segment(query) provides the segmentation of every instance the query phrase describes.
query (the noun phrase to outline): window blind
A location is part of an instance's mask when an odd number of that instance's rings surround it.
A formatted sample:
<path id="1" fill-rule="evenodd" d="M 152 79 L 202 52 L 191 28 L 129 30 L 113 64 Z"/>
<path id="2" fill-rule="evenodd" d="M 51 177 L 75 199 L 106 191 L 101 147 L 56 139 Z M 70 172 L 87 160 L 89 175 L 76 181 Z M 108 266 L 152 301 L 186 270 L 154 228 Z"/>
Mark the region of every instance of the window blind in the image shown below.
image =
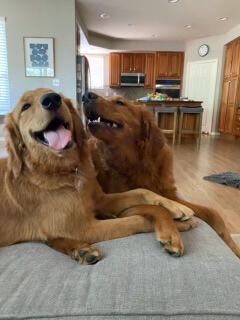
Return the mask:
<path id="1" fill-rule="evenodd" d="M 5 19 L 4 17 L 0 17 L 0 115 L 4 115 L 8 113 L 10 110 L 10 104 L 9 87 L 8 72 L 7 51 L 6 34 Z"/>

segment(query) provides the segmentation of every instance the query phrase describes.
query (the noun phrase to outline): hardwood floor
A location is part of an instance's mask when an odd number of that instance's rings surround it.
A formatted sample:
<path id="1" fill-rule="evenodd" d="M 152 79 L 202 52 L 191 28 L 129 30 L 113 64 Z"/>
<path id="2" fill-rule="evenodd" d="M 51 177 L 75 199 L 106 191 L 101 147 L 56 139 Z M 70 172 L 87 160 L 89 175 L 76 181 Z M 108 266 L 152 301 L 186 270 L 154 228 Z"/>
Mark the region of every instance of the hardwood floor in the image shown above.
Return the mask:
<path id="1" fill-rule="evenodd" d="M 200 204 L 212 207 L 220 213 L 224 219 L 231 233 L 240 233 L 240 190 L 203 180 L 203 177 L 211 174 L 229 171 L 240 172 L 240 141 L 233 138 L 216 136 L 203 136 L 200 149 L 198 151 L 193 141 L 185 140 L 183 144 L 174 146 L 175 166 L 175 175 L 179 192 L 186 199 Z"/>
<path id="2" fill-rule="evenodd" d="M 204 176 L 216 173 L 220 173 L 226 171 L 233 171 L 240 172 L 240 139 L 236 140 L 232 138 L 222 137 L 203 136 L 201 146 L 199 150 L 197 150 L 195 142 L 191 140 L 183 140 L 182 144 L 173 146 L 175 158 L 175 175 L 179 192 L 187 200 L 215 208 L 223 217 L 231 233 L 236 234 L 240 234 L 240 190 L 203 180 Z M 4 143 L 0 136 L 0 157 L 6 156 L 6 151 L 4 147 Z"/>

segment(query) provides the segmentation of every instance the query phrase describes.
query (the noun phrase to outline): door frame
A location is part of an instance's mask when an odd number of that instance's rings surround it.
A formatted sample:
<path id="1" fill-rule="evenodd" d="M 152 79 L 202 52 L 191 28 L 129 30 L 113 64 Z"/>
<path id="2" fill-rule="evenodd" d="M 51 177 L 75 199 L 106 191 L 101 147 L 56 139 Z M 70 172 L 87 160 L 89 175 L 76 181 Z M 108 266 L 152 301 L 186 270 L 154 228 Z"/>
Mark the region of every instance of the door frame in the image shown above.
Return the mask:
<path id="1" fill-rule="evenodd" d="M 216 96 L 217 73 L 218 73 L 218 59 L 210 59 L 208 60 L 201 60 L 191 61 L 187 63 L 186 77 L 186 81 L 185 90 L 184 89 L 185 96 L 188 96 L 190 81 L 190 69 L 191 65 L 196 64 L 210 63 L 214 64 L 215 72 L 215 76 L 212 80 L 212 83 L 210 87 L 211 89 L 212 95 L 211 93 L 212 108 L 210 108 L 208 109 L 208 113 L 206 125 L 206 130 L 203 130 L 211 134 L 212 132 L 212 127 L 214 110 L 215 106 Z"/>

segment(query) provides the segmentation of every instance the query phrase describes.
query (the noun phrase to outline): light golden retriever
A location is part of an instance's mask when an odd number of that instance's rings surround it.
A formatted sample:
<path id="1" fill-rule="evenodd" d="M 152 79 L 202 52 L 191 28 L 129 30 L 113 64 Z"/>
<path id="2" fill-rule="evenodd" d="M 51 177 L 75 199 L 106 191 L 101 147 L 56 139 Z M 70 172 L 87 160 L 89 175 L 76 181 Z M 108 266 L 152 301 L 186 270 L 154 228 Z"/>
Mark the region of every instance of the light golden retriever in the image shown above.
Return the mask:
<path id="1" fill-rule="evenodd" d="M 96 173 L 91 158 L 85 133 L 79 115 L 72 105 L 69 99 L 48 89 L 38 89 L 24 94 L 13 111 L 5 119 L 7 138 L 8 159 L 0 159 L 0 178 L 1 182 L 0 197 L 1 208 L 0 213 L 0 247 L 22 242 L 34 240 L 47 241 L 50 246 L 73 257 L 83 263 L 93 264 L 101 258 L 101 253 L 89 245 L 97 242 L 126 236 L 141 232 L 149 232 L 155 228 L 159 241 L 163 242 L 166 250 L 179 256 L 183 254 L 183 243 L 169 211 L 160 205 L 169 206 L 175 217 L 183 219 L 192 215 L 192 211 L 171 201 L 146 190 L 140 189 L 122 193 L 108 194 L 103 192 L 96 179 Z M 96 217 L 118 215 L 124 211 L 127 217 L 105 220 L 101 220 Z"/>
<path id="2" fill-rule="evenodd" d="M 207 222 L 211 226 L 233 251 L 236 255 L 240 257 L 240 250 L 231 237 L 222 218 L 215 210 L 191 203 L 180 198 L 177 193 L 173 171 L 173 157 L 172 152 L 166 141 L 164 136 L 153 120 L 152 114 L 144 106 L 135 104 L 121 97 L 114 97 L 109 99 L 105 99 L 91 92 L 84 96 L 84 106 L 89 129 L 91 133 L 95 138 L 90 139 L 89 144 L 92 150 L 93 160 L 98 172 L 97 179 L 105 192 L 121 192 L 136 188 L 146 188 L 158 194 L 183 204 L 194 210 L 196 216 Z"/>

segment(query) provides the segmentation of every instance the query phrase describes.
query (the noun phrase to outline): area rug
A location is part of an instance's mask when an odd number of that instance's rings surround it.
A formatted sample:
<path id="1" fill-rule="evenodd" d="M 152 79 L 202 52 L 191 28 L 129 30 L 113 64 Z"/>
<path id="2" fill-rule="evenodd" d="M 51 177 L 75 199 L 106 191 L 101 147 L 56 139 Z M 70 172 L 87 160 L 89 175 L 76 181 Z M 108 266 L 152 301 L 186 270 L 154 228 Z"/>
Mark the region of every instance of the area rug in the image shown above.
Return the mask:
<path id="1" fill-rule="evenodd" d="M 223 173 L 210 175 L 203 178 L 204 179 L 209 181 L 214 182 L 221 184 L 226 185 L 231 187 L 240 189 L 240 173 L 234 172 L 225 172 Z"/>

